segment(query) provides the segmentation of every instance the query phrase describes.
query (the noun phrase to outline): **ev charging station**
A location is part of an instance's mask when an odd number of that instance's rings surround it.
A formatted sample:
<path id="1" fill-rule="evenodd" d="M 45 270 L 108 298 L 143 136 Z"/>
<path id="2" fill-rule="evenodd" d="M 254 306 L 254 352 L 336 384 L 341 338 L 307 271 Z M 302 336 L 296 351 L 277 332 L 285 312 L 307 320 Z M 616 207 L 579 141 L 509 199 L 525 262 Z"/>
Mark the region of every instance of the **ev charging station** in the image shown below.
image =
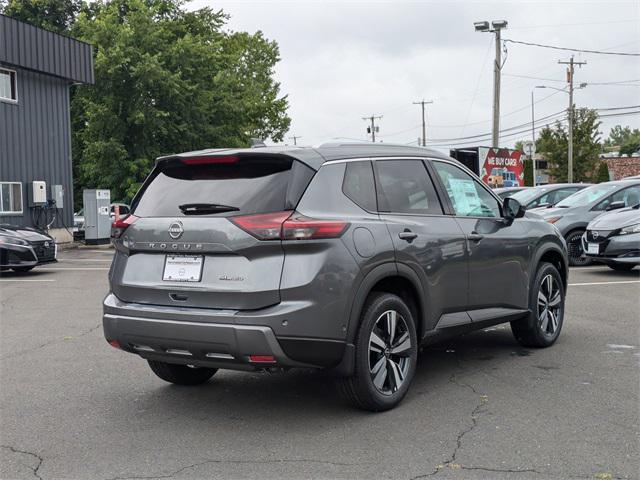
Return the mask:
<path id="1" fill-rule="evenodd" d="M 111 202 L 110 195 L 110 190 L 104 189 L 85 189 L 83 192 L 83 199 L 85 238 L 85 243 L 91 245 L 108 244 L 110 241 L 110 236 L 112 220 L 110 214 L 110 206 Z"/>

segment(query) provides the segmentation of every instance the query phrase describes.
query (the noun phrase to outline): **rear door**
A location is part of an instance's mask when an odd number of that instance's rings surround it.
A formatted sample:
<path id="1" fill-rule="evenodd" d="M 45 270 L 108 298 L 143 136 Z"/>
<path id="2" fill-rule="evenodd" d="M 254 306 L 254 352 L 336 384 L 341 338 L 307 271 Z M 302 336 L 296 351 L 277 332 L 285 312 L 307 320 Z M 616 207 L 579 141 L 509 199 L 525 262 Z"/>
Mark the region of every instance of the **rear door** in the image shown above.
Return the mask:
<path id="1" fill-rule="evenodd" d="M 464 235 L 454 218 L 445 215 L 431 178 L 422 159 L 398 159 L 394 160 L 378 160 L 374 161 L 380 217 L 386 222 L 394 244 L 397 262 L 409 266 L 421 279 L 427 307 L 426 317 L 431 323 L 425 326 L 431 330 L 443 315 L 450 314 L 450 325 L 468 323 L 469 318 L 466 314 L 468 280 Z"/>
<path id="2" fill-rule="evenodd" d="M 258 309 L 280 302 L 279 287 L 284 258 L 280 237 L 280 225 L 294 208 L 302 192 L 315 172 L 304 164 L 285 156 L 250 155 L 248 156 L 177 158 L 159 163 L 132 203 L 132 222 L 122 235 L 113 267 L 112 288 L 115 295 L 124 301 L 149 304 L 227 309 Z"/>

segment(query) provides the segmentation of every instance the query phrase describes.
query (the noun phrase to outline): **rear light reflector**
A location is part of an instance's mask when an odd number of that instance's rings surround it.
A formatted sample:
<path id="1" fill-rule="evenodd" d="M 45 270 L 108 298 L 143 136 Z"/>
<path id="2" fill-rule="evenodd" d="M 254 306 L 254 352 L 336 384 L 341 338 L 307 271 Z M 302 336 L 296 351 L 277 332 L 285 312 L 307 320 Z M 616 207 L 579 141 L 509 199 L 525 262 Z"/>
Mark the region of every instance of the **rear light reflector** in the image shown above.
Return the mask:
<path id="1" fill-rule="evenodd" d="M 282 224 L 291 214 L 290 210 L 282 212 L 278 212 L 262 214 L 229 217 L 230 221 L 251 235 L 260 240 L 280 240 L 282 232 Z"/>
<path id="2" fill-rule="evenodd" d="M 118 341 L 116 340 L 108 340 L 108 343 L 113 347 L 117 349 L 120 349 L 121 347 Z"/>
<path id="3" fill-rule="evenodd" d="M 198 157 L 182 158 L 181 161 L 184 165 L 198 165 L 221 164 L 230 164 L 235 163 L 239 160 L 239 156 L 202 156 Z"/>
<path id="4" fill-rule="evenodd" d="M 126 229 L 132 224 L 140 218 L 133 215 L 129 215 L 121 219 L 117 219 L 112 223 L 111 234 L 111 238 L 120 238 Z"/>
<path id="5" fill-rule="evenodd" d="M 340 221 L 312 219 L 293 212 L 285 211 L 263 214 L 228 217 L 230 221 L 259 240 L 304 240 L 338 238 L 344 233 L 349 226 L 348 222 Z"/>
<path id="6" fill-rule="evenodd" d="M 249 358 L 250 362 L 255 363 L 276 363 L 275 357 L 270 355 L 250 355 Z"/>
<path id="7" fill-rule="evenodd" d="M 300 215 L 293 216 L 285 221 L 283 225 L 283 239 L 288 240 L 301 240 L 312 239 L 335 238 L 339 237 L 345 232 L 349 225 L 349 222 L 313 219 Z"/>

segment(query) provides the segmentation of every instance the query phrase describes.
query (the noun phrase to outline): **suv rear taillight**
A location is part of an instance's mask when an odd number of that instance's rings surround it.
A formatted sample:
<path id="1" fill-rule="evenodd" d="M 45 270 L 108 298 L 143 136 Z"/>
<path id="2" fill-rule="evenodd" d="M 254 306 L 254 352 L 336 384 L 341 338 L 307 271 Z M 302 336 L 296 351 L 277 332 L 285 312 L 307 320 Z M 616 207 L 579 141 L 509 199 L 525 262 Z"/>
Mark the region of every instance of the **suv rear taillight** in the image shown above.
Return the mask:
<path id="1" fill-rule="evenodd" d="M 123 218 L 115 220 L 112 224 L 111 231 L 111 238 L 120 238 L 126 229 L 139 218 L 131 214 Z"/>
<path id="2" fill-rule="evenodd" d="M 312 219 L 293 212 L 286 211 L 263 214 L 228 217 L 231 222 L 259 240 L 303 240 L 337 238 L 341 236 L 349 226 L 348 222 L 329 220 Z"/>

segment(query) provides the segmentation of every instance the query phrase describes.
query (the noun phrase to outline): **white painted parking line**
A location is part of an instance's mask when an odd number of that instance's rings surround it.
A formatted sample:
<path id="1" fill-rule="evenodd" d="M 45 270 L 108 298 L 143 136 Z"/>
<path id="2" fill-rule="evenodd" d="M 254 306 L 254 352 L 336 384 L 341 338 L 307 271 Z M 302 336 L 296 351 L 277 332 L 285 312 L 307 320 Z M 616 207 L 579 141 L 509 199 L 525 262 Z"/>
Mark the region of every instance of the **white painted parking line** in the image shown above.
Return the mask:
<path id="1" fill-rule="evenodd" d="M 49 271 L 96 271 L 94 270 L 102 271 L 106 271 L 110 269 L 106 267 L 48 267 L 46 268 L 38 268 L 38 271 L 42 272 Z"/>
<path id="2" fill-rule="evenodd" d="M 112 260 L 111 258 L 107 259 L 83 259 L 75 258 L 71 259 L 63 258 L 59 258 L 58 261 L 61 262 L 72 262 L 83 263 L 104 262 L 111 262 Z"/>
<path id="3" fill-rule="evenodd" d="M 10 278 L 4 279 L 5 278 L 1 279 L 0 278 L 0 282 L 53 282 L 56 280 L 52 279 L 14 279 Z"/>
<path id="4" fill-rule="evenodd" d="M 640 283 L 640 280 L 631 280 L 627 281 L 619 281 L 599 282 L 595 282 L 575 283 L 571 283 L 567 285 L 571 286 L 585 286 L 598 285 L 619 284 L 629 284 Z"/>

